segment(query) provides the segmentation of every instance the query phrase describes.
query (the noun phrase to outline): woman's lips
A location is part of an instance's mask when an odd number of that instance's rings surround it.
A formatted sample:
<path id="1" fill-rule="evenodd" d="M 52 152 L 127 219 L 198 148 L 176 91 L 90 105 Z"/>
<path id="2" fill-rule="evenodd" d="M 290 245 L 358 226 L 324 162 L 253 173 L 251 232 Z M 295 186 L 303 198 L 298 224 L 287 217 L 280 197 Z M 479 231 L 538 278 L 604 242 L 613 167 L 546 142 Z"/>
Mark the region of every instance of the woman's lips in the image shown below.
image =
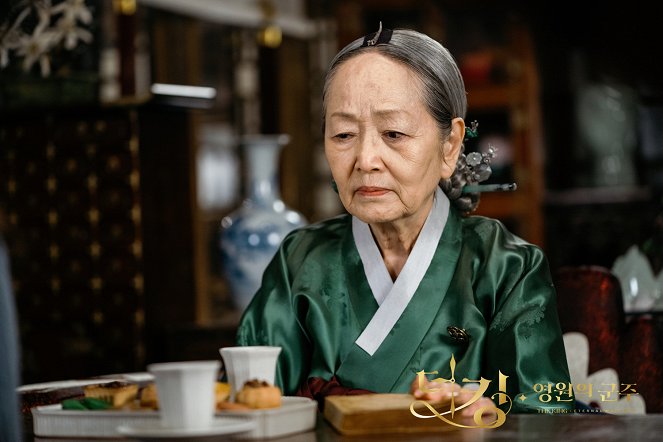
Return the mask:
<path id="1" fill-rule="evenodd" d="M 356 193 L 362 196 L 369 197 L 374 197 L 381 196 L 389 192 L 389 190 L 384 188 L 378 187 L 373 187 L 363 186 L 356 189 Z"/>

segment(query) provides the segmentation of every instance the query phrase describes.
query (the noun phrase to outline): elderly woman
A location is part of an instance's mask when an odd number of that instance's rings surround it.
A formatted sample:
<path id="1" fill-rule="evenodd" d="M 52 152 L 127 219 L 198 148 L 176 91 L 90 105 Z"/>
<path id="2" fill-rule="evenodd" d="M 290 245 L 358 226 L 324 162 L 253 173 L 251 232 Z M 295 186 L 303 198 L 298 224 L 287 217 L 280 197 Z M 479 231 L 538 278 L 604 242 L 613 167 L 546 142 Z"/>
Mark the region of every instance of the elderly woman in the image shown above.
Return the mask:
<path id="1" fill-rule="evenodd" d="M 492 379 L 485 397 L 497 392 L 499 371 L 506 377 L 506 391 L 513 401 L 513 411 L 530 411 L 545 407 L 573 409 L 571 394 L 547 401 L 540 388 L 570 381 L 548 265 L 541 250 L 508 232 L 499 221 L 465 214 L 467 199 L 458 199 L 462 182 L 453 178 L 465 135 L 466 98 L 463 80 L 450 53 L 433 39 L 412 30 L 384 30 L 354 41 L 336 55 L 326 77 L 323 98 L 325 152 L 341 200 L 348 213 L 290 233 L 264 273 L 262 285 L 242 319 L 238 334 L 238 345 L 274 345 L 282 347 L 276 379 L 286 395 L 307 394 L 318 398 L 326 392 L 413 392 L 422 397 L 413 381 L 419 371 L 438 371 L 438 377 L 451 378 L 450 359 L 454 356 L 456 381 Z M 486 398 L 468 409 L 468 414 L 491 399 Z"/>

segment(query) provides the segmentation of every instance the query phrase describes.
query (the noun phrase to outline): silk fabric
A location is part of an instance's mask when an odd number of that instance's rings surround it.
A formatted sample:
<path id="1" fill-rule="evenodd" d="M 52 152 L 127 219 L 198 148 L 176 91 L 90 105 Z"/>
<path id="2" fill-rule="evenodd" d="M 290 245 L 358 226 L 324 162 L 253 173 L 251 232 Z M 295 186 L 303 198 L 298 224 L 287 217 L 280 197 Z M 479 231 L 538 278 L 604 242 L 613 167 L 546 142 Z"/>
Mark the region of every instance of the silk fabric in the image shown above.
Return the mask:
<path id="1" fill-rule="evenodd" d="M 262 284 L 242 318 L 237 337 L 239 345 L 277 345 L 283 347 L 277 370 L 277 382 L 286 394 L 293 394 L 311 378 L 334 379 L 345 387 L 380 392 L 407 392 L 418 371 L 439 371 L 434 377 L 451 378 L 450 361 L 452 354 L 457 362 L 454 373 L 456 381 L 490 379 L 489 396 L 497 391 L 499 372 L 507 376 L 507 392 L 513 402 L 513 411 L 534 411 L 544 408 L 572 409 L 574 401 L 563 395 L 557 401 L 553 392 L 548 400 L 535 386 L 570 382 L 548 263 L 542 251 L 508 232 L 500 222 L 479 216 L 463 217 L 452 207 L 431 263 L 412 298 L 379 348 L 371 355 L 355 343 L 380 307 L 371 291 L 352 233 L 352 216 L 343 215 L 297 230 L 287 237 L 264 273 Z M 470 338 L 465 342 L 453 338 L 446 328 L 451 326 L 464 329 Z"/>

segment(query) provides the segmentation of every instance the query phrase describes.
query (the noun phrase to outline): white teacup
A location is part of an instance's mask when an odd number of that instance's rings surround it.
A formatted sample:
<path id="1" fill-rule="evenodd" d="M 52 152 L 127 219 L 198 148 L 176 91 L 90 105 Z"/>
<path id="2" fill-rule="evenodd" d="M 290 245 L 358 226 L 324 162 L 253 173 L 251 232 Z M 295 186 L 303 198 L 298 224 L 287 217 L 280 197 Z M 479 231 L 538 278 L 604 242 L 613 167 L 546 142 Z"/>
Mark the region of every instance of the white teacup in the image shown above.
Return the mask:
<path id="1" fill-rule="evenodd" d="M 215 384 L 217 380 L 221 361 L 215 360 L 209 361 L 192 361 L 155 363 L 147 366 L 148 371 L 154 375 L 158 397 L 161 422 L 162 426 L 169 428 L 188 429 L 201 429 L 210 427 L 215 413 Z"/>
<path id="2" fill-rule="evenodd" d="M 274 385 L 276 368 L 278 357 L 281 351 L 281 347 L 271 346 L 238 346 L 236 347 L 225 347 L 220 349 L 220 353 L 222 357 L 229 384 L 231 385 L 231 400 L 234 400 L 235 395 L 243 386 L 248 380 L 257 379 Z"/>

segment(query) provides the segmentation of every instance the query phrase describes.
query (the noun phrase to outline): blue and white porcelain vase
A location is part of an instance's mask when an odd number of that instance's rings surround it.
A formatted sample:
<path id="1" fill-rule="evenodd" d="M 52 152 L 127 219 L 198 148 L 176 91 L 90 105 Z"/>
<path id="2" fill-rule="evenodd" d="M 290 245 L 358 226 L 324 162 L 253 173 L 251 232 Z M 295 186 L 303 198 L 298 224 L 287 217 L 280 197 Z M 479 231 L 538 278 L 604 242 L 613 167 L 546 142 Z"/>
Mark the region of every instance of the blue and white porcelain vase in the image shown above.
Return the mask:
<path id="1" fill-rule="evenodd" d="M 275 254 L 281 242 L 287 234 L 296 228 L 304 226 L 307 222 L 301 214 L 288 208 L 281 199 L 278 181 L 278 168 L 281 149 L 289 142 L 290 136 L 283 134 L 278 135 L 260 135 L 246 136 L 241 139 L 241 144 L 247 164 L 245 183 L 245 189 L 248 194 L 239 208 L 222 219 L 220 231 L 220 246 L 224 276 L 229 284 L 233 303 L 238 310 L 244 311 L 260 286 L 263 272 Z"/>

